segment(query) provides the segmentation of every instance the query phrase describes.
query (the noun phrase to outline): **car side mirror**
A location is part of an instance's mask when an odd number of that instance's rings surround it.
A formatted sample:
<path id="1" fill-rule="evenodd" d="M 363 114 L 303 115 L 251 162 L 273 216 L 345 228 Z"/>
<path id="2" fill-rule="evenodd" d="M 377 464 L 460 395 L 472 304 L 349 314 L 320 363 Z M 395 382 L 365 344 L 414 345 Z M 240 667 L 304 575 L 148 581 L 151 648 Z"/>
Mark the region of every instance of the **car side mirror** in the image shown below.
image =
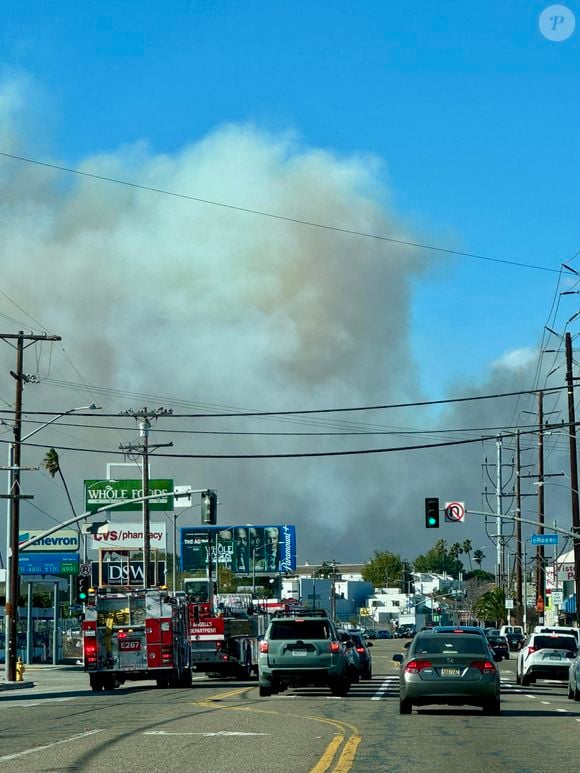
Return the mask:
<path id="1" fill-rule="evenodd" d="M 392 660 L 397 662 L 401 664 L 403 662 L 404 658 L 402 654 L 398 653 L 397 653 L 392 656 Z"/>
<path id="2" fill-rule="evenodd" d="M 411 641 L 407 641 L 403 646 L 404 649 L 407 650 L 408 650 L 411 644 Z"/>

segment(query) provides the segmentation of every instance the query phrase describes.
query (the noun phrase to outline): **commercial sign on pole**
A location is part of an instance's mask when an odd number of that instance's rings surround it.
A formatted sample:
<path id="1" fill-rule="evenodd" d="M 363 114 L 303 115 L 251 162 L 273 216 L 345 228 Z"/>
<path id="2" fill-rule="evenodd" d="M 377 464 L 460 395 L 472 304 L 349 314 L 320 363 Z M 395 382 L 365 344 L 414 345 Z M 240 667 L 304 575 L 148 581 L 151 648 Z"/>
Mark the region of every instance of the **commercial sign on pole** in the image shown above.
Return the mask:
<path id="1" fill-rule="evenodd" d="M 102 533 L 90 535 L 91 539 L 90 548 L 103 550 L 124 549 L 143 549 L 143 525 L 138 523 L 108 523 L 106 531 L 104 526 Z M 150 523 L 150 548 L 165 550 L 166 546 L 166 522 Z"/>
<path id="2" fill-rule="evenodd" d="M 189 527 L 181 528 L 181 545 L 182 569 L 189 571 L 206 571 L 208 564 L 208 556 L 211 555 L 212 567 L 216 566 L 216 558 L 220 566 L 225 566 L 237 575 L 248 575 L 254 573 L 278 573 L 296 570 L 296 534 L 294 525 L 279 525 L 256 526 L 250 525 Z"/>
<path id="3" fill-rule="evenodd" d="M 19 575 L 64 575 L 77 574 L 79 566 L 79 557 L 77 553 L 40 553 L 36 552 L 28 553 L 19 553 Z"/>
<path id="4" fill-rule="evenodd" d="M 558 564 L 558 581 L 566 581 L 575 580 L 575 563 L 568 563 L 566 564 Z"/>
<path id="5" fill-rule="evenodd" d="M 104 586 L 143 587 L 143 561 L 105 562 L 101 563 L 102 578 L 102 582 Z M 149 571 L 150 577 L 157 576 L 158 584 L 165 585 L 166 561 L 157 561 L 155 570 L 155 562 L 151 561 Z M 92 562 L 92 584 L 97 588 L 99 584 L 99 562 Z"/>
<path id="6" fill-rule="evenodd" d="M 124 511 L 141 512 L 143 503 L 131 501 L 147 495 L 143 492 L 142 481 L 137 479 L 117 480 L 93 480 L 84 480 L 85 490 L 85 511 L 93 512 L 108 504 L 124 503 L 115 507 L 115 511 Z M 149 499 L 149 511 L 173 511 L 174 507 L 173 500 L 174 483 L 172 479 L 150 479 L 148 495 L 159 494 L 159 499 Z"/>
<path id="7" fill-rule="evenodd" d="M 79 536 L 78 531 L 70 529 L 63 529 L 53 533 L 49 536 L 43 538 L 24 549 L 27 552 L 39 552 L 43 553 L 52 552 L 65 552 L 69 553 L 79 550 Z M 32 530 L 28 531 L 19 531 L 19 543 L 22 543 L 43 533 L 45 530 Z"/>

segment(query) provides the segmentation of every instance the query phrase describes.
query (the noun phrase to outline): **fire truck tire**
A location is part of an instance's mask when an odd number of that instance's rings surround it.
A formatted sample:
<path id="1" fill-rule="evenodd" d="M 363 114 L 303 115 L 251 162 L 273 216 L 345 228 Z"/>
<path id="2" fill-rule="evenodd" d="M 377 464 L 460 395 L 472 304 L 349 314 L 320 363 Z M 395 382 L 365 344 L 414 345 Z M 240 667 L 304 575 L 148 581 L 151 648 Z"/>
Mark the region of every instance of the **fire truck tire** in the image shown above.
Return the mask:
<path id="1" fill-rule="evenodd" d="M 242 661 L 239 666 L 238 675 L 238 679 L 242 679 L 244 680 L 251 679 L 253 674 L 253 668 L 251 658 L 251 652 L 249 646 L 246 646 Z"/>
<path id="2" fill-rule="evenodd" d="M 103 685 L 103 689 L 107 691 L 112 691 L 116 688 L 117 684 L 114 675 L 109 675 L 102 678 Z"/>
<path id="3" fill-rule="evenodd" d="M 259 696 L 262 697 L 270 697 L 272 694 L 272 688 L 259 685 Z"/>
<path id="4" fill-rule="evenodd" d="M 104 686 L 101 676 L 94 674 L 90 674 L 90 686 L 93 691 L 99 691 L 103 690 Z"/>
<path id="5" fill-rule="evenodd" d="M 178 677 L 176 686 L 182 688 L 190 688 L 192 685 L 192 674 L 190 669 L 186 669 L 180 673 Z"/>
<path id="6" fill-rule="evenodd" d="M 161 688 L 166 689 L 170 687 L 170 678 L 167 676 L 161 676 L 156 678 L 156 681 L 157 687 Z"/>

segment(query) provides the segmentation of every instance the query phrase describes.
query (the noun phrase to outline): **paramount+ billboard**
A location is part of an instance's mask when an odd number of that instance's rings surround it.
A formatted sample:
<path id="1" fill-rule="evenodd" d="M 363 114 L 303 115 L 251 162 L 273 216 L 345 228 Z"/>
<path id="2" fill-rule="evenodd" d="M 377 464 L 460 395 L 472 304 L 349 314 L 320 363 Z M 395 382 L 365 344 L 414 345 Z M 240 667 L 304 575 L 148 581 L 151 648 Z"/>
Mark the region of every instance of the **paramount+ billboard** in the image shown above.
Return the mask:
<path id="1" fill-rule="evenodd" d="M 216 560 L 237 575 L 246 575 L 254 573 L 264 573 L 269 574 L 290 572 L 296 570 L 296 532 L 294 524 L 257 526 L 252 525 L 188 527 L 181 528 L 181 554 L 183 571 L 207 571 L 209 555 L 215 568 Z"/>

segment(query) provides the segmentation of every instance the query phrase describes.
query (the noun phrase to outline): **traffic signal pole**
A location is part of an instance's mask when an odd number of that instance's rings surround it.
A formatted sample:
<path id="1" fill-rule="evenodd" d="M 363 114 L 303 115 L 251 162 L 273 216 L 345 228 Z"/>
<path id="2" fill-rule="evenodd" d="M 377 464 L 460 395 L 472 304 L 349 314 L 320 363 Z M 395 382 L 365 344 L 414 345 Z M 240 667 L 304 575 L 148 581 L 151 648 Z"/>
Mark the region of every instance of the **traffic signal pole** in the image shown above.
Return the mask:
<path id="1" fill-rule="evenodd" d="M 565 334 L 566 366 L 566 378 L 568 398 L 569 432 L 570 467 L 571 507 L 572 511 L 572 530 L 574 534 L 573 547 L 574 551 L 575 573 L 576 619 L 578 625 L 580 625 L 580 497 L 578 487 L 578 469 L 574 393 L 572 341 L 570 332 Z"/>

